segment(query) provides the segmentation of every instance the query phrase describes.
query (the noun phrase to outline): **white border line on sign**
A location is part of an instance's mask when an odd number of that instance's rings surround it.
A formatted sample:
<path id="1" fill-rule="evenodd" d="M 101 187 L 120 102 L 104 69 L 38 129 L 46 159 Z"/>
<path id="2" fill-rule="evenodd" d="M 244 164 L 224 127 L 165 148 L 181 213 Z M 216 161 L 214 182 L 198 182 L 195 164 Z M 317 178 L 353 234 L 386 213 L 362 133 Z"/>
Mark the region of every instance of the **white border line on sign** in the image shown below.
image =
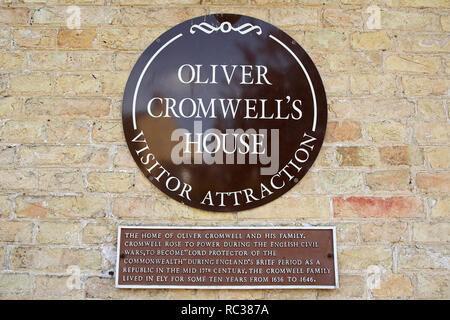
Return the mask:
<path id="1" fill-rule="evenodd" d="M 294 58 L 300 66 L 302 69 L 307 78 L 312 94 L 313 99 L 314 113 L 312 130 L 314 133 L 316 129 L 317 117 L 317 103 L 314 88 L 312 82 L 308 73 L 306 69 L 300 60 L 291 49 L 280 40 L 272 35 L 270 33 L 269 37 L 276 41 L 278 43 L 290 53 Z"/>
<path id="2" fill-rule="evenodd" d="M 136 105 L 137 93 L 139 89 L 142 79 L 146 71 L 150 65 L 160 52 L 164 49 L 170 44 L 184 34 L 181 33 L 171 39 L 158 49 L 155 53 L 149 60 L 141 73 L 137 83 L 136 86 L 133 98 L 132 114 L 134 131 L 135 130 L 137 130 L 136 117 L 135 113 Z"/>
<path id="3" fill-rule="evenodd" d="M 338 276 L 337 252 L 336 235 L 336 227 L 334 226 L 293 227 L 275 227 L 259 226 L 245 227 L 237 226 L 217 227 L 195 226 L 138 226 L 118 226 L 118 235 L 115 278 L 115 288 L 142 289 L 239 289 L 243 290 L 248 289 L 339 289 Z M 121 229 L 299 229 L 303 230 L 314 229 L 332 230 L 333 236 L 333 253 L 335 277 L 335 286 L 317 285 L 313 285 L 309 286 L 305 285 L 284 285 L 276 286 L 272 285 L 250 286 L 228 286 L 194 285 L 121 285 L 118 283 L 119 271 L 120 247 L 121 233 Z"/>

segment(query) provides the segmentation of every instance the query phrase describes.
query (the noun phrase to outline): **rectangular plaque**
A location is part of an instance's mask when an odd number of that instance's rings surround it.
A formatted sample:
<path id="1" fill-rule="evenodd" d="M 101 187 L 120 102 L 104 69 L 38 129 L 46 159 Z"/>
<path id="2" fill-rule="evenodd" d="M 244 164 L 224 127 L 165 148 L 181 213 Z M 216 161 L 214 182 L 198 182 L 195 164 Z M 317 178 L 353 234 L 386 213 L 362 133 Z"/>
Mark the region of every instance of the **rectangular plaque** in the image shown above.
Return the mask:
<path id="1" fill-rule="evenodd" d="M 173 227 L 165 226 L 157 227 L 119 226 L 116 272 L 116 287 L 125 288 L 236 289 L 338 289 L 337 255 L 336 250 L 336 227 Z"/>

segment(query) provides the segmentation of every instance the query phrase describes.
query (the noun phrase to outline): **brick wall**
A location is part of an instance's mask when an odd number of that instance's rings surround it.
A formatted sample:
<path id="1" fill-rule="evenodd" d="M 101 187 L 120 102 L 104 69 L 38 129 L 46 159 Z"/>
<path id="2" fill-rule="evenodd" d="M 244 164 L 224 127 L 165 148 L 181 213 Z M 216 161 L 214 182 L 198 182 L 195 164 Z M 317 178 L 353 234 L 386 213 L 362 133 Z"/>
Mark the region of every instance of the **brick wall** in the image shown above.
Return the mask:
<path id="1" fill-rule="evenodd" d="M 315 299 L 342 298 L 362 299 L 381 298 L 450 298 L 449 247 L 450 139 L 449 135 L 450 3 L 446 0 L 297 0 L 48 0 L 0 0 L 0 298 L 179 298 Z M 279 199 L 254 210 L 235 213 L 210 213 L 189 208 L 170 199 L 153 187 L 138 170 L 126 146 L 121 123 L 121 100 L 125 82 L 137 57 L 158 35 L 181 21 L 200 15 L 220 12 L 239 13 L 263 19 L 286 31 L 304 47 L 317 65 L 325 83 L 329 106 L 329 120 L 326 142 L 313 168 L 295 188 Z M 341 288 L 337 290 L 117 290 L 113 284 L 117 227 L 122 224 L 165 225 L 336 225 L 338 230 L 338 257 Z M 70 4 L 81 8 L 81 31 L 68 29 L 66 23 Z M 366 24 L 371 14 L 366 11 L 371 4 L 381 9 L 381 29 L 369 29 Z M 373 266 L 383 271 L 379 288 L 373 290 L 366 284 Z"/>

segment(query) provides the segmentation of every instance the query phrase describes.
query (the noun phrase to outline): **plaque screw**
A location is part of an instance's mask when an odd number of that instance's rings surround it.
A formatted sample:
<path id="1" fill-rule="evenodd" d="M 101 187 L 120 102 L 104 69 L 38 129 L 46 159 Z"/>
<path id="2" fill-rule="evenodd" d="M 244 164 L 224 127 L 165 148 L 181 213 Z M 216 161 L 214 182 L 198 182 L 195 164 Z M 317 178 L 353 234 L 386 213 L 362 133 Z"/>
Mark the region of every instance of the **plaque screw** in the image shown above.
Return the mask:
<path id="1" fill-rule="evenodd" d="M 333 254 L 332 253 L 328 253 L 327 256 L 328 258 L 332 258 L 333 256 Z"/>
<path id="2" fill-rule="evenodd" d="M 120 254 L 119 258 L 120 257 L 122 259 L 126 258 L 125 257 L 125 254 Z"/>

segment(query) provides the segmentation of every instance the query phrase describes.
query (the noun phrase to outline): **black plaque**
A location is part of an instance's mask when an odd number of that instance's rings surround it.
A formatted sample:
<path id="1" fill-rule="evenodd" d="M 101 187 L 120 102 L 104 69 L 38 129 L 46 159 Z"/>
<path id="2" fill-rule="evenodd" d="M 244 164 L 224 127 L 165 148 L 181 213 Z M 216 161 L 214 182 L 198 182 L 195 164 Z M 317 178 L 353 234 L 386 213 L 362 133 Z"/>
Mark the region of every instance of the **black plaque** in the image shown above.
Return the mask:
<path id="1" fill-rule="evenodd" d="M 193 207 L 211 211 L 229 212 L 250 209 L 272 201 L 286 192 L 302 179 L 312 165 L 320 150 L 325 134 L 327 119 L 327 103 L 324 89 L 319 73 L 307 53 L 288 35 L 274 26 L 258 19 L 237 15 L 207 15 L 183 22 L 165 33 L 148 47 L 138 60 L 129 77 L 123 97 L 123 127 L 130 152 L 141 170 L 156 187 L 172 198 Z"/>
<path id="2" fill-rule="evenodd" d="M 312 227 L 308 228 L 290 227 L 135 227 L 119 227 L 116 279 L 116 288 L 179 288 L 210 289 L 303 289 L 334 289 L 338 287 L 336 247 L 334 227 Z"/>

